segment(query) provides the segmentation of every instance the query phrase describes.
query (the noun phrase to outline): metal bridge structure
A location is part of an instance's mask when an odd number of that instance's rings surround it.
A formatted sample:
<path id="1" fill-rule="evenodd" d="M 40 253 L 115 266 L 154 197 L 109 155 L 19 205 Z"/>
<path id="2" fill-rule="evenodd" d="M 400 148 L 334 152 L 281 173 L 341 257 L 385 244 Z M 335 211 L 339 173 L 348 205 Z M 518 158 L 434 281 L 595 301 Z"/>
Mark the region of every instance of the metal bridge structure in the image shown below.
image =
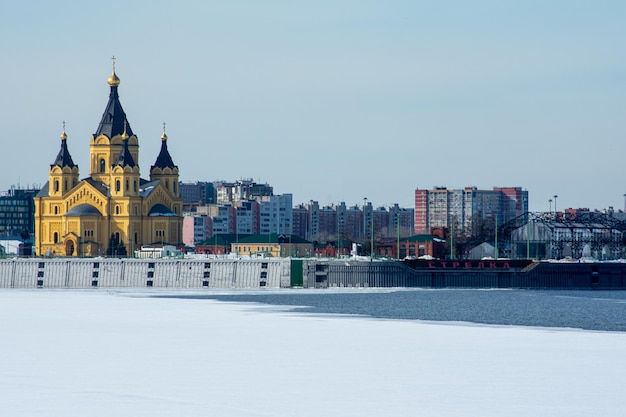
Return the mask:
<path id="1" fill-rule="evenodd" d="M 625 252 L 625 242 L 626 222 L 618 219 L 609 214 L 600 212 L 579 212 L 575 213 L 563 212 L 527 212 L 498 227 L 498 234 L 504 247 L 500 254 L 516 259 L 523 258 L 546 259 L 579 258 L 594 258 L 600 260 L 608 260 L 624 258 Z"/>

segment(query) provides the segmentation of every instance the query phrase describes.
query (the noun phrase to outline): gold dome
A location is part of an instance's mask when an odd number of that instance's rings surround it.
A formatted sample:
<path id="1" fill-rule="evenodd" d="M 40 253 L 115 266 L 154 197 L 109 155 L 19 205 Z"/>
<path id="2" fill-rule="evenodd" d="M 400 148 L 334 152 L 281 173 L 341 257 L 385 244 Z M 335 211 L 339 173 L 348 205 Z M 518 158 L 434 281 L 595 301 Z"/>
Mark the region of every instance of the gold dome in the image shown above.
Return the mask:
<path id="1" fill-rule="evenodd" d="M 64 141 L 68 138 L 67 137 L 65 130 L 65 121 L 63 121 L 62 126 L 63 124 L 63 128 L 62 135 L 60 137 L 62 141 Z"/>
<path id="2" fill-rule="evenodd" d="M 117 86 L 120 84 L 120 80 L 115 73 L 115 71 L 113 71 L 113 72 L 109 78 L 108 79 L 108 83 L 111 87 L 116 86 Z"/>
<path id="3" fill-rule="evenodd" d="M 112 56 L 112 73 L 110 77 L 108 79 L 108 83 L 111 87 L 120 85 L 120 80 L 117 76 L 115 72 L 115 64 L 116 60 L 115 56 Z"/>
<path id="4" fill-rule="evenodd" d="M 162 141 L 166 141 L 168 138 L 165 132 L 166 124 L 167 123 L 163 122 L 163 132 L 161 138 Z"/>
<path id="5" fill-rule="evenodd" d="M 123 140 L 125 140 L 129 138 L 129 137 L 126 130 L 127 124 L 127 120 L 125 120 L 124 123 L 124 128 L 123 132 L 121 136 Z M 118 82 L 119 84 L 119 79 Z"/>

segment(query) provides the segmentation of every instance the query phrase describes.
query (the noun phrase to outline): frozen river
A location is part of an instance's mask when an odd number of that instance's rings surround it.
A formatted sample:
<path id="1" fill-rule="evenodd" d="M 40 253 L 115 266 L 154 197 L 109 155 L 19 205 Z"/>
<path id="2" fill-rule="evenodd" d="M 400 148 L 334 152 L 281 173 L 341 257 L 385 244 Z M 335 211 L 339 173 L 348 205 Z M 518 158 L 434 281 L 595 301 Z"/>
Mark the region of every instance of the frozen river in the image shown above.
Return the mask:
<path id="1" fill-rule="evenodd" d="M 235 416 L 239 417 L 396 416 L 623 416 L 626 405 L 622 390 L 626 382 L 626 333 L 620 332 L 475 324 L 301 313 L 273 305 L 222 301 L 200 298 L 167 298 L 162 295 L 181 295 L 183 291 L 142 291 L 0 290 L 0 408 L 5 416 L 93 416 Z M 190 296 L 201 292 L 184 292 Z"/>

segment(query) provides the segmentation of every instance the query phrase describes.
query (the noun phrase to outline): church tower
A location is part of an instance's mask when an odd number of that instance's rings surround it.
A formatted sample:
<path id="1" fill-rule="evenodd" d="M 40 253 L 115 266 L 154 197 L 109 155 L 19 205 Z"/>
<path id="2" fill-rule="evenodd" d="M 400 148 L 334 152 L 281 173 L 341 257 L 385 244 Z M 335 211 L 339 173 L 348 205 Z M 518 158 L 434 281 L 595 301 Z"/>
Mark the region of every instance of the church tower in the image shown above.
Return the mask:
<path id="1" fill-rule="evenodd" d="M 110 87 L 109 99 L 104 111 L 96 132 L 92 135 L 90 143 L 90 176 L 95 180 L 110 185 L 111 175 L 115 160 L 126 145 L 128 152 L 132 155 L 135 165 L 139 163 L 139 152 L 138 137 L 134 135 L 121 104 L 119 99 L 118 88 L 120 81 L 115 72 L 115 60 L 113 60 L 113 70 L 111 75 L 108 79 L 108 83 Z"/>
<path id="2" fill-rule="evenodd" d="M 129 148 L 129 138 L 125 129 L 121 135 L 122 147 L 112 165 L 110 175 L 110 192 L 112 197 L 136 197 L 139 193 L 140 173 L 139 168 Z"/>
<path id="3" fill-rule="evenodd" d="M 163 128 L 163 133 L 161 137 L 161 149 L 155 163 L 150 170 L 150 177 L 151 181 L 160 180 L 164 184 L 166 189 L 171 193 L 173 197 L 179 197 L 178 193 L 179 171 L 178 166 L 175 165 L 168 150 L 167 143 L 168 138 L 165 132 L 165 122 Z"/>
<path id="4" fill-rule="evenodd" d="M 49 178 L 49 184 L 51 185 L 50 194 L 51 197 L 62 197 L 78 184 L 79 169 L 77 165 L 75 165 L 69 152 L 67 145 L 67 135 L 65 131 L 65 121 L 63 124 L 63 132 L 61 136 L 61 146 L 54 163 L 50 165 Z"/>

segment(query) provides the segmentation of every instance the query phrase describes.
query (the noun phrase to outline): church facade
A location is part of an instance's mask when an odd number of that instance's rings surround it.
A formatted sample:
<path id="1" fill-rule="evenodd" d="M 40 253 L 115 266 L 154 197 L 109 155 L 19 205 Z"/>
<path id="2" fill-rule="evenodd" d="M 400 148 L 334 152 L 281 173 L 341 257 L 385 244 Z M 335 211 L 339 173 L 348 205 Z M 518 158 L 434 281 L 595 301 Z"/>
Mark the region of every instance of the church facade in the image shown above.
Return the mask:
<path id="1" fill-rule="evenodd" d="M 61 136 L 60 149 L 49 170 L 49 179 L 35 198 L 35 253 L 40 256 L 128 256 L 144 245 L 162 246 L 167 245 L 182 246 L 182 213 L 183 199 L 179 197 L 179 168 L 173 162 L 167 146 L 167 135 L 163 131 L 160 152 L 150 170 L 149 179 L 141 179 L 139 164 L 139 144 L 137 136 L 133 132 L 119 100 L 118 89 L 120 81 L 116 74 L 114 65 L 112 74 L 108 80 L 110 91 L 109 99 L 97 129 L 90 139 L 90 159 L 89 176 L 79 180 L 79 167 L 75 165 L 69 152 L 65 127 Z"/>

